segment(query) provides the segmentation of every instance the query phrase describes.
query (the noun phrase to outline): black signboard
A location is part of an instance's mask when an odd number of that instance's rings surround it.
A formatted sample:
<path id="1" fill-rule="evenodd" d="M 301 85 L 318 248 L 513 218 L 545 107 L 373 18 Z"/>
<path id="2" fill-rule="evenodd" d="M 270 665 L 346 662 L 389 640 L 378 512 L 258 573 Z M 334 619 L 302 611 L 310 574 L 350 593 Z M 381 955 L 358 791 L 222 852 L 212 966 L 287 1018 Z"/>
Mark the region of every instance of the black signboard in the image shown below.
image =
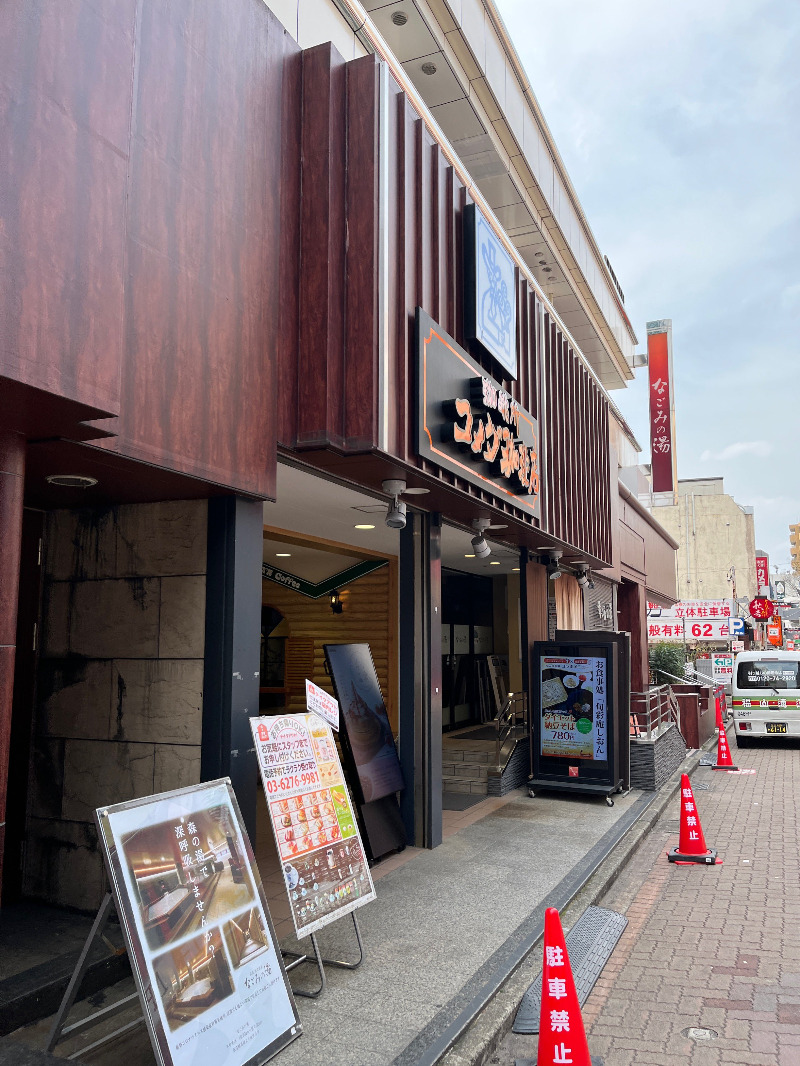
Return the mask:
<path id="1" fill-rule="evenodd" d="M 586 633 L 586 641 L 536 642 L 533 647 L 530 673 L 532 717 L 531 746 L 532 776 L 528 783 L 532 789 L 559 789 L 608 795 L 622 786 L 618 770 L 616 682 L 618 652 L 615 644 L 593 642 L 591 633 Z"/>
<path id="2" fill-rule="evenodd" d="M 349 747 L 352 753 L 363 801 L 368 803 L 399 791 L 405 787 L 398 755 L 370 649 L 368 644 L 324 645 Z"/>
<path id="3" fill-rule="evenodd" d="M 340 708 L 340 735 L 344 765 L 358 802 L 358 816 L 370 861 L 406 846 L 406 838 L 396 794 L 405 787 L 398 755 L 369 646 L 365 644 L 325 644 L 324 649 L 327 666 Z"/>
<path id="4" fill-rule="evenodd" d="M 525 410 L 491 377 L 421 308 L 417 308 L 417 445 L 420 456 L 507 502 L 511 502 L 535 517 L 540 518 L 539 429 L 537 420 Z"/>

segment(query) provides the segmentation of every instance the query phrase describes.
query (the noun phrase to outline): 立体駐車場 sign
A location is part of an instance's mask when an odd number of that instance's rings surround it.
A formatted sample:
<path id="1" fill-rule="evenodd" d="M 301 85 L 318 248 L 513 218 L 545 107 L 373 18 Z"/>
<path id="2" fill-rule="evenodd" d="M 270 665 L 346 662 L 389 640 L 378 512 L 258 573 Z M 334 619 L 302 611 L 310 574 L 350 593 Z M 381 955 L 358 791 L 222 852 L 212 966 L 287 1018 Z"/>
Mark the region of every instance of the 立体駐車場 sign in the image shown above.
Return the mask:
<path id="1" fill-rule="evenodd" d="M 101 847 L 154 1051 L 160 1066 L 189 1066 L 212 1061 L 234 1066 L 267 1061 L 300 1033 L 300 1024 L 253 855 L 229 781 L 225 779 L 100 809 L 96 813 Z"/>

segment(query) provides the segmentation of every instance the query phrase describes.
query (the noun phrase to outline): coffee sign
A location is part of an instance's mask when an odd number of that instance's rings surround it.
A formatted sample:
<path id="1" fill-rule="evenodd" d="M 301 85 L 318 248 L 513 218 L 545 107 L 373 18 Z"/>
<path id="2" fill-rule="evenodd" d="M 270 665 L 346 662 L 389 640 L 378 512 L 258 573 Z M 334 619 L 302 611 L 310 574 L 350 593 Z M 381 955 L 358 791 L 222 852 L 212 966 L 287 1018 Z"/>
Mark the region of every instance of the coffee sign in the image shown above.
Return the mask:
<path id="1" fill-rule="evenodd" d="M 539 422 L 526 411 L 495 381 L 444 331 L 422 309 L 417 308 L 418 404 L 418 449 L 421 456 L 498 497 L 513 502 L 538 518 L 540 514 Z"/>

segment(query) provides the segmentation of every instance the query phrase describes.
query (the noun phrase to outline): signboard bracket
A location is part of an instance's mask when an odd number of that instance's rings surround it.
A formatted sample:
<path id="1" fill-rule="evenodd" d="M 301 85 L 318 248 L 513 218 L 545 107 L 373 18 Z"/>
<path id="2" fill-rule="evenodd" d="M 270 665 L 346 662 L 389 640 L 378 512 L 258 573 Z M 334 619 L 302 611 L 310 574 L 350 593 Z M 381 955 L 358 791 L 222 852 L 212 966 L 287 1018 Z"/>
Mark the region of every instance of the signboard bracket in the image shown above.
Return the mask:
<path id="1" fill-rule="evenodd" d="M 309 998 L 318 998 L 326 988 L 326 980 L 323 964 L 343 969 L 354 970 L 358 968 L 364 960 L 364 949 L 356 914 L 353 910 L 351 914 L 359 950 L 359 958 L 354 962 L 324 958 L 320 952 L 316 934 L 310 934 L 314 955 L 302 954 L 282 949 L 283 958 L 290 958 L 294 960 L 286 965 L 287 973 L 306 962 L 314 962 L 317 966 L 320 978 L 320 987 L 314 991 L 308 991 L 293 989 L 294 995 Z"/>
<path id="2" fill-rule="evenodd" d="M 103 932 L 114 907 L 113 897 L 111 893 L 107 892 L 99 908 L 55 1017 L 45 1050 L 51 1054 L 61 1039 L 70 1034 L 87 1028 L 101 1020 L 112 1016 L 139 999 L 138 991 L 127 996 L 107 1006 L 68 1026 L 66 1020 L 74 1004 L 89 965 L 89 956 L 95 940 L 104 939 Z M 144 1016 L 139 1017 L 107 1034 L 86 1048 L 81 1049 L 81 1054 L 99 1047 L 125 1032 L 138 1026 L 144 1022 Z"/>

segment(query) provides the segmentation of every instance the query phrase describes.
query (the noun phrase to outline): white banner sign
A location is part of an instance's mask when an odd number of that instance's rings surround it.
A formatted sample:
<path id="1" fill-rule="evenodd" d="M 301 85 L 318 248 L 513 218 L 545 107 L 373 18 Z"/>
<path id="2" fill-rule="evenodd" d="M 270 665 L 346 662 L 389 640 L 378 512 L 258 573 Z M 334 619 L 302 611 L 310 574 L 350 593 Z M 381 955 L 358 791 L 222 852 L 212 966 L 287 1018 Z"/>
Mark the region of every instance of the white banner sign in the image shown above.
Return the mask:
<path id="1" fill-rule="evenodd" d="M 712 656 L 712 673 L 713 681 L 718 684 L 728 684 L 732 681 L 734 657 L 726 654 L 720 655 L 716 654 Z"/>
<path id="2" fill-rule="evenodd" d="M 339 732 L 339 706 L 338 701 L 311 681 L 306 678 L 306 698 L 308 710 L 321 716 L 335 731 Z"/>
<path id="3" fill-rule="evenodd" d="M 679 602 L 670 608 L 664 608 L 656 604 L 648 603 L 647 611 L 648 641 L 680 641 L 695 642 L 704 640 L 713 641 L 727 640 L 731 638 L 730 625 L 734 610 L 733 600 L 689 600 Z"/>
<path id="4" fill-rule="evenodd" d="M 265 1061 L 302 1032 L 253 855 L 229 781 L 225 779 L 97 810 L 99 837 L 142 1006 L 157 1061 L 162 1066 L 196 1066 L 201 1062 L 236 1066 Z"/>

